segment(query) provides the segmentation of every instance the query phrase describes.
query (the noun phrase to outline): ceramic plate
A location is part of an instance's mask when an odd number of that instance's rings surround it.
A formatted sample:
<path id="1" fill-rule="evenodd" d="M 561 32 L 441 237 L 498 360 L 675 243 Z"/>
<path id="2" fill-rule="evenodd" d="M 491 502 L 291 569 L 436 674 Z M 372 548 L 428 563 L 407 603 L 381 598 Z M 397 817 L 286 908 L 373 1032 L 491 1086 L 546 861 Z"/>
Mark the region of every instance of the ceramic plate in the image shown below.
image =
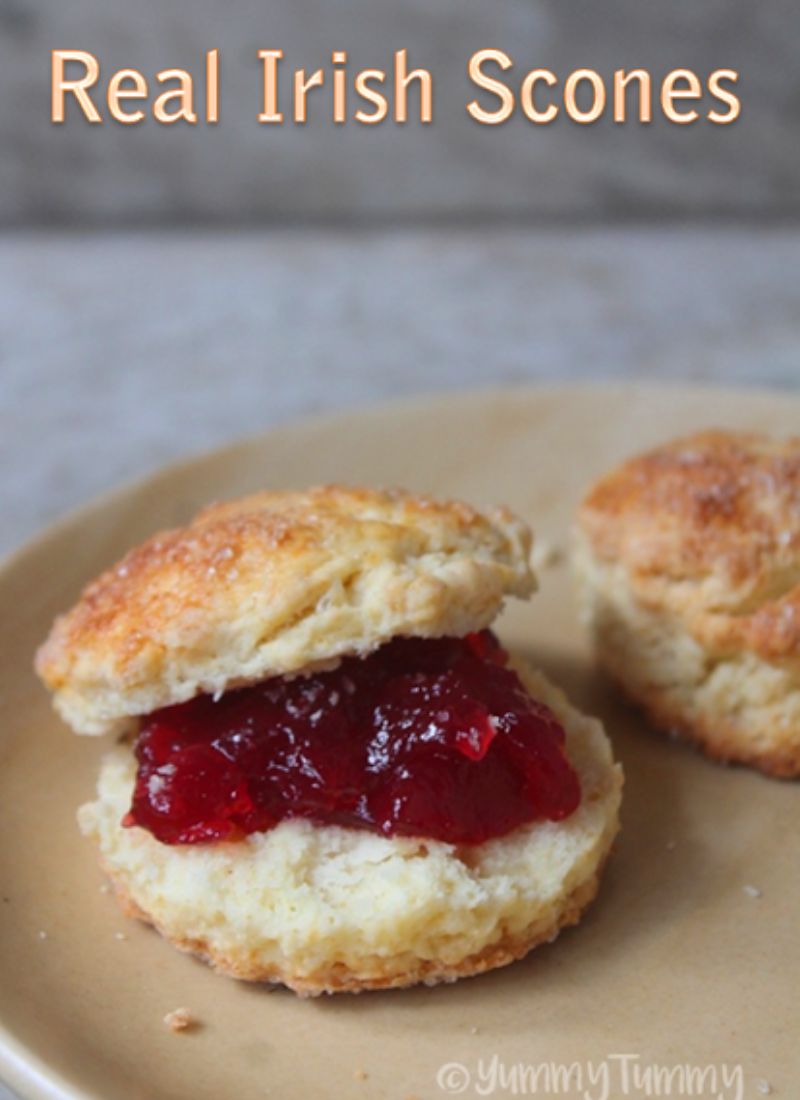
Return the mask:
<path id="1" fill-rule="evenodd" d="M 123 918 L 105 892 L 92 848 L 75 829 L 75 808 L 91 796 L 103 742 L 74 736 L 57 721 L 30 668 L 34 649 L 86 581 L 149 532 L 184 520 L 206 501 L 257 489 L 333 481 L 402 485 L 485 504 L 504 501 L 522 513 L 551 547 L 564 551 L 572 512 L 587 481 L 630 452 L 698 426 L 743 426 L 789 433 L 800 425 L 800 402 L 786 395 L 676 389 L 640 391 L 629 388 L 506 391 L 438 398 L 303 423 L 174 468 L 101 500 L 61 523 L 9 561 L 0 575 L 0 1049 L 0 1074 L 23 1096 L 118 1100 L 255 1100 L 265 1098 L 440 1100 L 449 1095 L 630 1096 L 761 1096 L 769 1082 L 776 1096 L 795 1097 L 800 1073 L 800 786 L 708 763 L 687 748 L 654 735 L 594 671 L 576 618 L 564 559 L 541 572 L 542 589 L 531 604 L 510 609 L 498 626 L 503 638 L 526 651 L 584 707 L 603 716 L 627 773 L 623 829 L 597 901 L 579 927 L 509 968 L 447 987 L 303 1001 L 288 992 L 235 983 L 170 948 L 150 929 Z M 164 1014 L 186 1005 L 202 1025 L 178 1036 L 164 1028 Z"/>

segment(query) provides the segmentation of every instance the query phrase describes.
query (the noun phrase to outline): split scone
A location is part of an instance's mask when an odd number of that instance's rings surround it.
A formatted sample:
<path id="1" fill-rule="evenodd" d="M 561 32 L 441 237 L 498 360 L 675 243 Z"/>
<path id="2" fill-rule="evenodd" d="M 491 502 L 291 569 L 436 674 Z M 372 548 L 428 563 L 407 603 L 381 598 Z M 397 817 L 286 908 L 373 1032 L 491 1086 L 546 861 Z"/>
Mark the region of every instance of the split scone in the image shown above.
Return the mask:
<path id="1" fill-rule="evenodd" d="M 155 925 L 166 938 L 237 978 L 280 982 L 304 994 L 394 987 L 456 979 L 511 962 L 576 920 L 592 897 L 617 828 L 622 779 L 599 721 L 580 715 L 541 675 L 510 659 L 488 627 L 508 595 L 529 596 L 535 585 L 529 566 L 530 534 L 522 522 L 503 509 L 486 516 L 459 502 L 436 502 L 405 493 L 329 487 L 300 492 L 267 492 L 207 509 L 185 528 L 156 535 L 89 586 L 74 609 L 59 619 L 37 657 L 37 668 L 64 719 L 80 734 L 117 734 L 117 745 L 102 764 L 97 799 L 79 810 L 80 828 L 96 842 L 125 911 Z"/>
<path id="2" fill-rule="evenodd" d="M 748 764 L 774 776 L 800 776 L 800 437 L 780 442 L 758 434 L 708 431 L 667 444 L 629 461 L 599 480 L 587 494 L 579 513 L 575 558 L 582 607 L 593 634 L 600 662 L 659 727 L 692 739 L 714 758 Z"/>

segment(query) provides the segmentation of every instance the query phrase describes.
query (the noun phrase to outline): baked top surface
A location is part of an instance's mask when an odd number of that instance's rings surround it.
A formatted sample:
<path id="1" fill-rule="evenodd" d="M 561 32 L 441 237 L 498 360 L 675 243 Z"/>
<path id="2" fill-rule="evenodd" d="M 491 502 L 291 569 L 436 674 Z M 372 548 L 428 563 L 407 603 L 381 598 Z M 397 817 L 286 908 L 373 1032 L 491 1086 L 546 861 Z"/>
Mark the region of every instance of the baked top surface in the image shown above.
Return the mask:
<path id="1" fill-rule="evenodd" d="M 730 585 L 730 601 L 745 611 L 749 598 L 757 598 L 781 588 L 789 574 L 800 580 L 800 437 L 779 441 L 758 433 L 705 431 L 670 442 L 629 460 L 597 481 L 582 502 L 581 523 L 601 557 L 619 559 L 633 572 L 662 574 L 674 581 L 702 579 L 716 573 Z"/>
<path id="2" fill-rule="evenodd" d="M 206 692 L 319 666 L 347 654 L 369 652 L 393 636 L 462 634 L 489 624 L 508 595 L 527 596 L 535 585 L 529 564 L 530 534 L 525 524 L 504 508 L 485 515 L 459 501 L 436 501 L 401 491 L 327 486 L 300 492 L 265 492 L 205 508 L 187 526 L 154 535 L 88 586 L 75 607 L 59 619 L 37 658 L 37 671 L 54 693 L 62 714 L 80 732 L 104 733 L 121 720 Z"/>
<path id="3" fill-rule="evenodd" d="M 586 494 L 579 512 L 579 528 L 595 557 L 620 567 L 633 592 L 649 605 L 686 618 L 704 645 L 751 649 L 768 660 L 797 659 L 800 654 L 800 437 L 777 439 L 758 433 L 714 430 L 683 437 L 635 457 L 601 477 Z"/>

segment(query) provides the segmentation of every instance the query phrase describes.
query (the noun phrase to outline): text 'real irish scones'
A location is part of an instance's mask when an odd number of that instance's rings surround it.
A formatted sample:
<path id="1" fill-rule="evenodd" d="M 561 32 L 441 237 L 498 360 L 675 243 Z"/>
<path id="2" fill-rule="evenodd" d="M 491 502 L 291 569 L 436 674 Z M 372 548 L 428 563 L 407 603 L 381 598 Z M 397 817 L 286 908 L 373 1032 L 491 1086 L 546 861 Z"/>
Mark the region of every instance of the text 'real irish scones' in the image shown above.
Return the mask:
<path id="1" fill-rule="evenodd" d="M 574 555 L 582 608 L 594 638 L 599 660 L 658 727 L 689 737 L 716 759 L 748 764 L 772 775 L 788 777 L 800 775 L 800 437 L 779 441 L 760 434 L 716 430 L 681 438 L 628 461 L 593 484 L 580 508 Z"/>

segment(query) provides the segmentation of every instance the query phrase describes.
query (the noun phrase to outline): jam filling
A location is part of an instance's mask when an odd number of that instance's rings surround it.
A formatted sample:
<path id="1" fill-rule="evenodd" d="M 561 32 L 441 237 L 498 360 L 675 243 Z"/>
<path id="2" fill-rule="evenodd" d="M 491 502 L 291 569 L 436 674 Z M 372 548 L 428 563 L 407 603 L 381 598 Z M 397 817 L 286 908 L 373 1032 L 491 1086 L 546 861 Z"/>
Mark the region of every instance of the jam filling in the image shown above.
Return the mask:
<path id="1" fill-rule="evenodd" d="M 277 678 L 223 695 L 217 702 L 207 695 L 154 713 L 143 721 L 135 750 L 139 768 L 131 808 L 123 823 L 145 827 L 162 843 L 187 844 L 236 840 L 251 832 L 267 830 L 286 818 L 303 817 L 318 823 L 368 829 L 387 836 L 416 836 L 458 844 L 478 844 L 538 819 L 563 820 L 577 808 L 581 797 L 578 779 L 564 752 L 564 730 L 549 709 L 529 696 L 494 635 L 488 630 L 465 638 L 395 639 L 364 659 L 348 658 L 332 671 L 291 679 Z"/>

